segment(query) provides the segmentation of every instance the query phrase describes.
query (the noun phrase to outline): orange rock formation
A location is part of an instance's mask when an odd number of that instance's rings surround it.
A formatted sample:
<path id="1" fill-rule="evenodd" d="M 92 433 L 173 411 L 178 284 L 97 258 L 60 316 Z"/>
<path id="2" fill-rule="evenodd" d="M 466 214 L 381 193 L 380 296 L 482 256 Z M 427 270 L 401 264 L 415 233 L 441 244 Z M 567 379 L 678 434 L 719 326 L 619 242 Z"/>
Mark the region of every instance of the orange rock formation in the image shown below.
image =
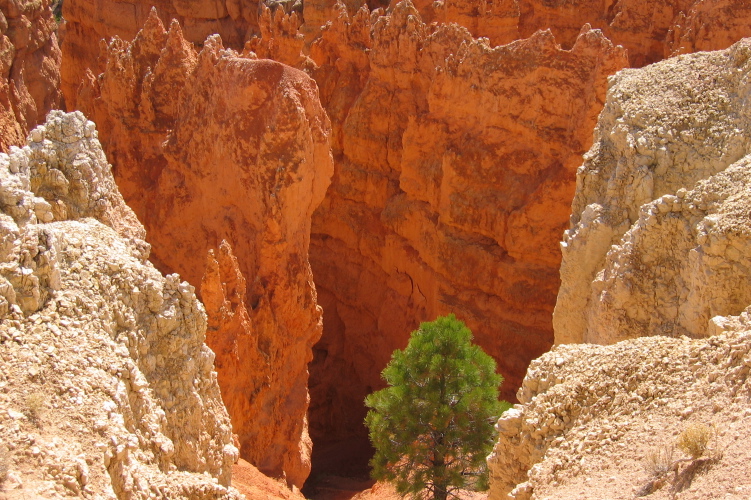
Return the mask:
<path id="1" fill-rule="evenodd" d="M 318 100 L 316 83 L 303 73 L 273 61 L 248 59 L 224 49 L 218 37 L 210 37 L 199 54 L 185 41 L 177 21 L 166 31 L 155 13 L 131 44 L 115 39 L 109 44 L 105 70 L 97 79 L 90 73 L 77 103 L 101 124 L 100 132 L 124 196 L 152 234 L 153 259 L 164 271 L 176 271 L 193 283 L 200 283 L 209 318 L 207 342 L 216 352 L 220 386 L 241 446 L 241 455 L 268 475 L 285 476 L 289 484 L 301 486 L 310 470 L 310 443 L 305 416 L 308 404 L 307 369 L 312 347 L 321 335 L 321 312 L 317 305 L 308 258 L 311 216 L 327 189 L 333 169 L 329 143 L 330 123 Z"/>
<path id="2" fill-rule="evenodd" d="M 63 14 L 67 22 L 65 43 L 63 47 L 62 90 L 69 108 L 75 107 L 80 82 L 89 67 L 96 75 L 104 69 L 98 62 L 100 48 L 97 42 L 101 39 L 108 39 L 116 35 L 126 41 L 131 41 L 146 22 L 152 8 L 156 7 L 163 22 L 167 25 L 173 19 L 177 19 L 183 27 L 183 35 L 189 42 L 200 44 L 211 34 L 220 34 L 224 43 L 233 48 L 241 48 L 246 39 L 257 30 L 257 23 L 258 0 L 65 0 Z"/>
<path id="3" fill-rule="evenodd" d="M 443 0 L 436 2 L 416 3 L 422 15 L 428 19 L 443 22 L 455 22 L 466 27 L 477 37 L 488 37 L 492 44 L 505 44 L 517 39 L 529 37 L 540 29 L 550 29 L 558 42 L 567 49 L 575 43 L 582 25 L 588 23 L 594 28 L 602 30 L 605 36 L 615 44 L 621 45 L 628 50 L 630 65 L 638 67 L 658 61 L 673 55 L 701 50 L 725 49 L 742 37 L 751 35 L 751 7 L 745 0 L 671 0 L 660 2 L 651 2 L 643 0 L 580 0 L 576 2 L 541 0 Z"/>
<path id="4" fill-rule="evenodd" d="M 391 14 L 374 20 L 369 60 L 344 58 L 368 31 L 369 17 L 363 12 L 350 20 L 344 10 L 330 29 L 347 34 L 349 44 L 329 42 L 326 35 L 310 49 L 316 62 L 335 61 L 337 70 L 321 67 L 318 74 L 324 101 L 333 118 L 336 173 L 326 198 L 314 216 L 310 255 L 320 302 L 324 309 L 324 336 L 316 348 L 313 366 L 311 422 L 314 439 L 360 430 L 364 395 L 382 384 L 379 374 L 394 349 L 403 347 L 410 331 L 421 321 L 452 311 L 468 323 L 480 345 L 495 357 L 508 381 L 503 396 L 512 398 L 529 361 L 546 350 L 552 342 L 550 320 L 558 284 L 559 256 L 556 237 L 567 226 L 576 168 L 591 139 L 591 131 L 603 102 L 607 76 L 628 64 L 623 50 L 613 46 L 598 32 L 584 28 L 572 50 L 562 50 L 548 31 L 504 47 L 493 48 L 456 26 L 428 27 L 410 3 L 399 3 Z"/>
<path id="5" fill-rule="evenodd" d="M 28 0 L 0 1 L 0 151 L 7 152 L 11 145 L 24 145 L 26 134 L 38 124 L 44 121 L 47 112 L 58 107 L 60 103 L 60 64 L 61 56 L 56 37 L 57 26 L 50 6 L 51 0 L 32 1 Z"/>

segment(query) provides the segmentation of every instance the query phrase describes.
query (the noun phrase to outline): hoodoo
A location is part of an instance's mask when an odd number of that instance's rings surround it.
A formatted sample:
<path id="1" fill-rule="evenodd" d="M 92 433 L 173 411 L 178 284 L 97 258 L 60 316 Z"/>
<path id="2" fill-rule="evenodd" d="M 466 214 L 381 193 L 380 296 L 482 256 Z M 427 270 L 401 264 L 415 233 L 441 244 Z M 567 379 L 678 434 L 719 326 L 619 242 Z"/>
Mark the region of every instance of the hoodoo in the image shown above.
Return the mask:
<path id="1" fill-rule="evenodd" d="M 108 47 L 106 68 L 98 78 L 90 76 L 79 95 L 78 104 L 100 122 L 107 152 L 115 161 L 115 175 L 126 198 L 152 235 L 153 259 L 162 270 L 177 271 L 200 287 L 209 312 L 208 344 L 216 351 L 220 386 L 240 443 L 241 455 L 264 472 L 301 488 L 310 470 L 310 446 L 306 418 L 308 404 L 307 367 L 312 357 L 312 346 L 321 336 L 321 317 L 308 261 L 311 216 L 327 189 L 333 169 L 329 143 L 330 123 L 318 100 L 316 83 L 302 72 L 273 61 L 247 58 L 223 47 L 218 37 L 209 38 L 197 55 L 175 20 L 167 32 L 153 10 L 145 27 L 130 44 L 115 39 Z"/>

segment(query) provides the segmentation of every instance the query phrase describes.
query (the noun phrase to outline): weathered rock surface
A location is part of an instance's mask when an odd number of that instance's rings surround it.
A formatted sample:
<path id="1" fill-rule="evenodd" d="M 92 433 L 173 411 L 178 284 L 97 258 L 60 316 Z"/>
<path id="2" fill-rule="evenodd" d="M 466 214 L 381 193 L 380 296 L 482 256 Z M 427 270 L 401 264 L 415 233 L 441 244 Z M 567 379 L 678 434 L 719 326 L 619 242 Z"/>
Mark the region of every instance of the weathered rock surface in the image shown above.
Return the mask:
<path id="1" fill-rule="evenodd" d="M 241 445 L 241 455 L 269 476 L 285 476 L 289 484 L 301 486 L 310 471 L 310 444 L 305 416 L 308 408 L 307 366 L 312 356 L 311 347 L 321 336 L 321 315 L 308 261 L 311 215 L 323 198 L 333 170 L 329 141 L 330 123 L 319 102 L 316 83 L 305 74 L 274 61 L 249 59 L 223 47 L 218 37 L 209 37 L 199 55 L 183 37 L 179 24 L 173 21 L 168 33 L 154 13 L 131 44 L 115 38 L 108 48 L 106 69 L 97 79 L 91 75 L 78 103 L 101 123 L 102 135 L 122 192 L 149 231 L 154 260 L 160 269 L 178 271 L 193 283 L 201 283 L 201 294 L 209 313 L 208 344 L 216 350 L 220 387 Z"/>
<path id="2" fill-rule="evenodd" d="M 252 33 L 258 30 L 258 2 L 254 0 L 173 0 L 65 0 L 63 14 L 67 22 L 65 43 L 63 47 L 62 88 L 69 109 L 75 109 L 80 82 L 88 69 L 98 75 L 103 68 L 98 60 L 100 52 L 99 40 L 104 39 L 109 42 L 114 35 L 125 41 L 131 41 L 147 21 L 152 8 L 156 7 L 163 22 L 168 25 L 173 19 L 178 20 L 183 27 L 185 39 L 194 44 L 200 45 L 209 35 L 220 34 L 224 43 L 239 50 Z"/>
<path id="3" fill-rule="evenodd" d="M 562 50 L 548 32 L 495 49 L 456 26 L 428 27 L 411 4 L 403 1 L 387 16 L 369 18 L 364 10 L 350 18 L 345 9 L 311 51 L 316 62 L 336 61 L 336 69 L 318 72 L 324 101 L 334 119 L 335 175 L 324 202 L 314 215 L 310 258 L 324 314 L 324 336 L 316 348 L 313 366 L 311 422 L 315 437 L 360 432 L 364 409 L 361 402 L 366 394 L 383 383 L 378 376 L 395 348 L 402 348 L 416 322 L 454 311 L 473 331 L 478 344 L 495 357 L 507 381 L 505 397 L 513 397 L 529 361 L 549 348 L 551 340 L 550 320 L 556 288 L 559 259 L 554 237 L 565 227 L 574 186 L 574 169 L 591 138 L 585 123 L 593 127 L 603 99 L 607 76 L 627 64 L 623 51 L 612 46 L 599 32 L 584 29 L 571 51 Z M 329 29 L 346 34 L 348 45 L 361 44 L 372 22 L 369 61 L 346 57 L 354 51 L 327 38 Z"/>
<path id="4" fill-rule="evenodd" d="M 751 491 L 751 481 L 746 473 L 749 454 L 747 443 L 751 418 L 749 364 L 751 357 L 751 324 L 748 311 L 739 317 L 725 318 L 729 331 L 708 339 L 652 337 L 625 341 L 609 346 L 581 345 L 560 345 L 533 362 L 519 392 L 520 405 L 506 412 L 497 425 L 501 437 L 489 459 L 491 479 L 490 500 L 509 499 L 631 499 L 655 491 L 646 498 L 669 499 L 680 493 L 680 498 L 693 499 L 720 498 L 744 499 Z M 674 447 L 678 435 L 691 424 L 702 424 L 714 430 L 706 455 L 692 466 L 690 458 Z M 666 449 L 674 451 L 664 474 L 650 464 L 650 458 Z"/>
<path id="5" fill-rule="evenodd" d="M 737 314 L 751 302 L 748 286 L 747 235 L 751 230 L 747 214 L 740 208 L 750 198 L 745 186 L 750 149 L 747 70 L 750 66 L 751 42 L 745 40 L 724 51 L 679 57 L 639 70 L 626 70 L 615 76 L 596 133 L 596 141 L 579 171 L 570 229 L 564 235 L 561 275 L 562 282 L 554 317 L 556 343 L 583 342 L 608 343 L 644 335 L 704 336 L 711 316 Z"/>
<path id="6" fill-rule="evenodd" d="M 162 276 L 147 260 L 149 250 L 142 227 L 119 195 L 93 125 L 79 113 L 52 112 L 45 125 L 32 131 L 28 146 L 0 155 L 0 230 L 2 237 L 0 260 L 0 460 L 10 468 L 4 483 L 4 498 L 61 498 L 73 495 L 103 498 L 151 498 L 155 496 L 198 499 L 241 498 L 230 485 L 231 466 L 237 457 L 229 418 L 221 400 L 211 350 L 203 343 L 207 317 L 191 286 L 176 275 Z"/>
<path id="7" fill-rule="evenodd" d="M 743 0 L 672 0 L 661 2 L 652 2 L 641 0 L 617 0 L 606 2 L 595 0 L 564 1 L 534 0 L 443 0 L 436 2 L 420 2 L 419 10 L 427 19 L 440 22 L 455 22 L 468 28 L 475 37 L 488 37 L 492 44 L 505 44 L 517 39 L 529 37 L 537 31 L 550 29 L 558 42 L 566 48 L 573 46 L 582 26 L 588 23 L 594 28 L 602 30 L 605 36 L 614 43 L 627 49 L 631 66 L 639 67 L 656 62 L 673 55 L 703 50 L 725 49 L 745 36 L 751 36 L 751 7 Z"/>
<path id="8" fill-rule="evenodd" d="M 232 468 L 232 485 L 241 493 L 245 495 L 247 499 L 270 500 L 306 500 L 299 491 L 289 489 L 285 483 L 279 480 L 270 478 L 261 473 L 258 469 L 241 458 Z"/>
<path id="9" fill-rule="evenodd" d="M 8 152 L 10 146 L 20 146 L 24 144 L 26 135 L 32 128 L 43 121 L 48 111 L 58 107 L 61 99 L 60 84 L 60 67 L 61 55 L 56 36 L 56 24 L 51 7 L 51 0 L 32 1 L 28 0 L 0 1 L 0 151 Z"/>
<path id="10" fill-rule="evenodd" d="M 578 159 L 591 143 L 590 131 L 603 104 L 608 75 L 628 65 L 640 66 L 678 52 L 727 43 L 744 32 L 743 22 L 729 30 L 706 16 L 708 2 L 679 0 L 657 4 L 637 1 L 595 2 L 499 1 L 491 2 L 426 2 L 394 4 L 388 13 L 359 8 L 360 3 L 309 2 L 304 6 L 304 18 L 263 9 L 258 23 L 262 36 L 246 44 L 245 56 L 271 57 L 306 70 L 318 81 L 322 101 L 333 123 L 331 144 L 336 165 L 332 186 L 312 222 L 311 260 L 325 316 L 325 332 L 313 359 L 311 431 L 317 438 L 330 439 L 357 434 L 363 438 L 364 395 L 381 385 L 379 374 L 394 348 L 404 347 L 408 333 L 421 321 L 452 311 L 467 321 L 481 344 L 497 359 L 507 380 L 505 397 L 512 398 L 530 359 L 545 351 L 551 343 L 551 315 L 558 284 L 559 252 L 554 243 L 567 224 Z M 110 43 L 102 86 L 90 73 L 84 92 L 99 99 L 91 109 L 105 136 L 118 143 L 109 147 L 124 194 L 154 236 L 154 254 L 161 269 L 173 269 L 182 258 L 191 264 L 186 274 L 203 268 L 208 249 L 215 249 L 205 288 L 216 294 L 215 310 L 230 331 L 246 331 L 252 311 L 254 274 L 236 240 L 202 226 L 195 234 L 207 234 L 211 243 L 199 248 L 191 239 L 181 248 L 170 247 L 171 231 L 149 188 L 183 199 L 204 195 L 197 181 L 176 166 L 193 162 L 186 143 L 175 142 L 163 153 L 178 107 L 174 103 L 191 75 L 199 74 L 195 55 L 172 26 L 169 35 L 148 35 L 149 42 Z M 429 25 L 433 21 L 465 23 L 469 31 L 455 25 Z M 628 48 L 628 54 L 608 41 L 603 34 Z M 155 165 L 145 171 L 119 165 Z M 222 221 L 232 220 L 240 211 L 227 212 Z M 225 238 L 232 251 L 218 249 Z M 318 28 L 324 19 L 332 21 L 321 32 Z M 194 124 L 206 118 L 194 112 Z M 219 283 L 236 283 L 220 291 Z M 489 36 L 489 43 L 471 36 Z M 231 263 L 235 253 L 239 274 Z"/>

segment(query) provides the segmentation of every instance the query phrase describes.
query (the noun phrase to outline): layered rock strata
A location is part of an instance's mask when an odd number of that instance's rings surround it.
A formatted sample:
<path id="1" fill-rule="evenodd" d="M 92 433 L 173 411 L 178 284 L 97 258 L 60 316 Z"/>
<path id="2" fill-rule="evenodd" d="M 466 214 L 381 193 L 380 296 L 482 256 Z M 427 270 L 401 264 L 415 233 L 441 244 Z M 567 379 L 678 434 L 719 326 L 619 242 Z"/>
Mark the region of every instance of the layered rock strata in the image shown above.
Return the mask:
<path id="1" fill-rule="evenodd" d="M 532 36 L 536 31 L 550 29 L 558 42 L 566 48 L 573 46 L 583 25 L 588 24 L 601 31 L 614 43 L 628 49 L 631 65 L 640 67 L 672 55 L 700 50 L 724 49 L 742 37 L 751 35 L 751 9 L 744 0 L 674 0 L 657 3 L 644 1 L 618 0 L 611 2 L 588 0 L 574 2 L 530 0 L 444 0 L 436 2 L 420 1 L 415 4 L 426 23 L 456 23 L 467 28 L 474 37 L 487 37 L 492 45 L 501 45 Z M 235 0 L 200 2 L 189 0 L 158 0 L 98 1 L 70 0 L 65 3 L 64 13 L 67 23 L 62 86 L 69 107 L 75 107 L 78 86 L 88 67 L 97 75 L 101 69 L 98 62 L 99 48 L 95 41 L 115 36 L 131 41 L 147 18 L 150 9 L 156 6 L 164 23 L 177 19 L 184 27 L 186 39 L 199 46 L 210 34 L 219 33 L 226 45 L 239 50 L 245 42 L 264 31 L 263 10 L 267 3 L 278 11 L 301 10 L 287 2 L 241 2 Z M 341 4 L 352 16 L 364 4 L 371 9 L 388 6 L 390 2 L 349 0 L 345 2 L 314 0 L 303 4 L 300 29 L 306 48 L 320 37 L 322 27 L 336 19 Z"/>
<path id="2" fill-rule="evenodd" d="M 747 196 L 744 185 L 748 170 L 749 134 L 748 84 L 744 75 L 750 68 L 751 42 L 745 40 L 724 51 L 675 58 L 640 70 L 621 71 L 614 79 L 596 131 L 596 141 L 579 170 L 570 229 L 564 234 L 561 274 L 562 282 L 554 317 L 556 343 L 583 342 L 607 343 L 645 335 L 704 336 L 712 316 L 738 314 L 751 300 L 748 287 L 747 236 L 750 227 L 741 207 Z"/>
<path id="3" fill-rule="evenodd" d="M 241 455 L 269 476 L 284 476 L 290 485 L 302 486 L 310 468 L 310 443 L 307 430 L 307 365 L 312 356 L 311 348 L 321 335 L 321 315 L 308 261 L 311 215 L 323 198 L 333 170 L 329 143 L 330 123 L 320 104 L 315 82 L 303 73 L 273 61 L 251 59 L 224 48 L 218 36 L 209 37 L 197 55 L 175 20 L 167 32 L 154 12 L 131 44 L 115 38 L 108 47 L 106 68 L 96 79 L 91 73 L 78 102 L 98 120 L 124 196 L 150 232 L 154 260 L 160 269 L 178 271 L 193 283 L 201 283 L 201 294 L 209 313 L 208 343 L 217 353 L 217 367 L 222 394 L 241 444 Z"/>
<path id="4" fill-rule="evenodd" d="M 6 469 L 3 486 L 9 498 L 88 496 L 100 498 L 152 498 L 156 496 L 200 499 L 241 498 L 230 486 L 231 465 L 237 458 L 229 417 L 222 403 L 211 351 L 204 343 L 207 317 L 191 286 L 176 275 L 162 276 L 147 260 L 149 250 L 143 229 L 118 192 L 92 122 L 79 113 L 52 112 L 44 126 L 33 129 L 27 146 L 0 155 L 0 262 L 0 461 Z"/>
<path id="5" fill-rule="evenodd" d="M 504 396 L 512 398 L 529 361 L 548 349 L 551 341 L 550 320 L 556 290 L 559 259 L 554 236 L 565 228 L 574 186 L 574 169 L 591 140 L 586 124 L 593 127 L 603 99 L 607 76 L 627 64 L 623 50 L 612 45 L 598 32 L 584 28 L 572 50 L 562 50 L 549 32 L 540 32 L 528 39 L 494 49 L 456 25 L 431 27 L 423 23 L 412 3 L 402 2 L 387 16 L 369 18 L 364 10 L 350 18 L 345 9 L 312 50 L 315 61 L 336 61 L 338 71 L 320 69 L 322 95 L 334 121 L 335 177 L 323 203 L 314 215 L 311 257 L 319 298 L 324 310 L 324 337 L 316 348 L 312 391 L 315 432 L 321 437 L 362 430 L 363 396 L 382 384 L 379 375 L 394 349 L 403 347 L 416 322 L 454 311 L 473 330 L 477 342 L 498 361 L 499 369 L 507 379 Z M 370 43 L 368 61 L 344 59 L 354 51 L 331 42 L 326 35 L 329 29 L 347 33 L 351 44 Z M 346 386 L 333 380 L 351 380 Z"/>
<path id="6" fill-rule="evenodd" d="M 441 22 L 455 22 L 468 28 L 475 37 L 488 37 L 492 44 L 504 44 L 520 38 L 527 38 L 540 29 L 550 29 L 558 41 L 567 48 L 573 45 L 583 24 L 588 23 L 594 28 L 602 30 L 605 36 L 614 43 L 627 49 L 631 66 L 640 67 L 679 54 L 703 50 L 725 49 L 742 37 L 751 35 L 751 9 L 745 0 L 672 0 L 661 2 L 622 0 L 603 2 L 599 0 L 566 1 L 518 0 L 442 0 L 437 2 L 420 2 L 419 11 L 428 19 Z"/>
<path id="7" fill-rule="evenodd" d="M 32 1 L 31 0 L 0 2 L 0 151 L 8 152 L 10 146 L 20 146 L 24 144 L 26 135 L 30 130 L 43 121 L 48 111 L 59 107 L 61 99 L 60 84 L 60 69 L 61 55 L 56 36 L 57 25 L 51 9 L 51 0 Z"/>

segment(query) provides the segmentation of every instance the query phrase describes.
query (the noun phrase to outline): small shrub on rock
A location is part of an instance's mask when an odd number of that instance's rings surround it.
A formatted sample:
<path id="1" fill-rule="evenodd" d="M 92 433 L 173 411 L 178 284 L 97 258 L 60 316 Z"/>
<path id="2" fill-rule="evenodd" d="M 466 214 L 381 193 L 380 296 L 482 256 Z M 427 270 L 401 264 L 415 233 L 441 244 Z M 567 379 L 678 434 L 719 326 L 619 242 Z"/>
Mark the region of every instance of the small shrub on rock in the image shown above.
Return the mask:
<path id="1" fill-rule="evenodd" d="M 645 458 L 644 464 L 645 468 L 651 477 L 660 477 L 668 473 L 674 466 L 674 446 L 665 445 L 665 446 L 651 450 Z"/>
<path id="2" fill-rule="evenodd" d="M 40 425 L 46 409 L 46 396 L 40 392 L 34 392 L 27 395 L 25 399 L 25 404 L 24 413 L 30 420 L 30 421 L 36 425 Z"/>
<path id="3" fill-rule="evenodd" d="M 694 459 L 704 456 L 707 451 L 709 442 L 714 435 L 714 430 L 710 427 L 701 423 L 695 423 L 689 425 L 679 436 L 676 444 L 679 449 Z"/>

